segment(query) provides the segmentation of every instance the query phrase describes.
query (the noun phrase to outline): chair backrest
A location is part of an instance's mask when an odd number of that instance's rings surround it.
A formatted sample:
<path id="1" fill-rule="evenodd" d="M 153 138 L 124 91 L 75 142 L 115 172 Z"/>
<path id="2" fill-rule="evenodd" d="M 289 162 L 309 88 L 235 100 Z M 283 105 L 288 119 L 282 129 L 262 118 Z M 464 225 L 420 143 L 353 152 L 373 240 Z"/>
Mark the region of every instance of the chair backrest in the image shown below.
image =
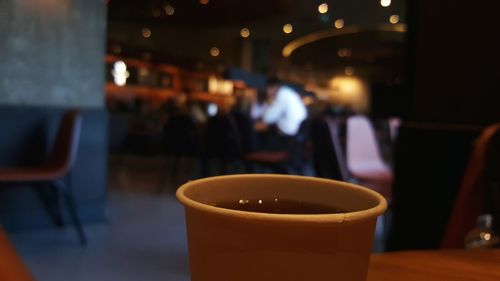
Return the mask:
<path id="1" fill-rule="evenodd" d="M 164 135 L 164 139 L 165 151 L 169 154 L 175 155 L 190 156 L 198 155 L 200 151 L 201 142 L 197 127 L 192 117 L 186 113 L 180 113 L 176 114 L 173 114 L 165 124 L 163 133 Z"/>
<path id="2" fill-rule="evenodd" d="M 229 115 L 233 118 L 237 131 L 242 151 L 242 154 L 252 152 L 256 150 L 257 140 L 257 136 L 254 127 L 254 122 L 249 114 L 245 114 L 244 112 L 236 111 L 232 111 Z"/>
<path id="3" fill-rule="evenodd" d="M 345 118 L 339 117 L 335 118 L 329 117 L 322 117 L 312 122 L 311 129 L 311 136 L 313 144 L 313 155 L 316 174 L 319 177 L 328 178 L 345 181 L 349 181 L 350 177 L 345 158 L 345 151 L 343 143 L 344 135 L 341 133 L 345 131 Z"/>
<path id="4" fill-rule="evenodd" d="M 207 124 L 206 135 L 205 150 L 207 156 L 219 159 L 232 160 L 236 159 L 241 156 L 242 149 L 241 148 L 240 139 L 237 128 L 231 115 L 219 115 L 210 118 Z"/>
<path id="5" fill-rule="evenodd" d="M 346 147 L 347 153 L 347 164 L 350 171 L 355 172 L 359 166 L 363 166 L 367 165 L 374 166 L 386 166 L 380 154 L 374 130 L 368 118 L 361 116 L 353 116 L 348 118 L 347 123 L 347 143 Z"/>
<path id="6" fill-rule="evenodd" d="M 310 119 L 306 119 L 302 121 L 302 122 L 296 135 L 293 136 L 289 147 L 288 154 L 288 162 L 297 172 L 302 173 L 303 171 L 305 159 L 309 157 L 307 149 L 307 145 L 310 138 L 310 127 L 311 123 Z"/>
<path id="7" fill-rule="evenodd" d="M 455 201 L 443 239 L 441 246 L 444 248 L 463 248 L 466 234 L 470 230 L 475 226 L 477 217 L 483 213 L 493 213 L 496 220 L 500 220 L 498 209 L 498 185 L 500 182 L 500 167 L 498 159 L 500 158 L 500 124 L 496 124 L 485 129 L 481 135 L 477 140 L 466 168 L 459 192 Z"/>
<path id="8" fill-rule="evenodd" d="M 48 163 L 51 168 L 58 170 L 59 174 L 64 175 L 72 168 L 76 160 L 76 157 L 79 141 L 81 125 L 81 116 L 79 110 L 68 110 L 63 116 L 59 127 L 54 145 Z"/>

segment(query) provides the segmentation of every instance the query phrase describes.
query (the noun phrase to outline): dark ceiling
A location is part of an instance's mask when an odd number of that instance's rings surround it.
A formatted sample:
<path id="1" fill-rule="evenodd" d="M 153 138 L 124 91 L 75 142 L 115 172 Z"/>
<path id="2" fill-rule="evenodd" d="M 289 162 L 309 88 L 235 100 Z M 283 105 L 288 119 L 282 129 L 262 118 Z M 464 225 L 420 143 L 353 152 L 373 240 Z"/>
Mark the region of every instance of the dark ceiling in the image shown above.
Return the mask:
<path id="1" fill-rule="evenodd" d="M 202 4 L 197 0 L 172 0 L 168 1 L 160 0 L 149 0 L 145 1 L 129 0 L 111 0 L 109 4 L 109 19 L 113 21 L 132 22 L 147 24 L 159 24 L 157 23 L 191 26 L 216 26 L 232 24 L 243 24 L 252 22 L 258 20 L 268 19 L 281 14 L 285 14 L 291 10 L 293 1 L 279 0 L 255 1 L 223 0 L 209 0 L 207 4 Z M 168 15 L 166 10 L 173 8 L 173 14 Z M 166 9 L 167 5 L 171 6 Z"/>
<path id="2" fill-rule="evenodd" d="M 366 26 L 386 22 L 391 13 L 404 14 L 405 0 L 393 0 L 389 7 L 381 7 L 379 0 L 204 0 L 209 2 L 204 5 L 197 0 L 108 0 L 108 17 L 110 21 L 131 22 L 149 24 L 159 23 L 188 25 L 209 26 L 240 24 L 246 24 L 261 20 L 272 20 L 284 18 L 289 22 L 304 23 L 318 21 L 325 22 L 334 18 L 344 18 L 348 23 Z M 326 3 L 330 6 L 328 12 L 322 15 L 318 13 L 317 6 L 322 3 Z M 170 15 L 166 14 L 165 6 L 170 6 L 174 8 L 174 13 Z"/>
<path id="3" fill-rule="evenodd" d="M 381 7 L 380 0 L 208 0 L 208 4 L 204 5 L 198 0 L 108 0 L 108 41 L 112 44 L 120 44 L 126 48 L 151 51 L 174 61 L 180 59 L 198 64 L 220 63 L 231 66 L 237 66 L 241 59 L 241 47 L 244 41 L 252 42 L 257 52 L 268 52 L 259 59 L 269 61 L 269 65 L 262 69 L 272 70 L 283 63 L 282 50 L 289 42 L 315 32 L 334 29 L 333 24 L 336 19 L 344 19 L 345 28 L 356 27 L 371 29 L 384 25 L 388 25 L 389 17 L 394 14 L 399 14 L 401 23 L 405 23 L 405 0 L 392 0 L 390 7 Z M 289 62 L 298 66 L 312 65 L 329 69 L 342 68 L 346 65 L 369 65 L 401 60 L 402 50 L 402 36 L 399 41 L 380 40 L 379 35 L 365 33 L 322 40 L 300 48 L 290 57 Z M 337 52 L 339 48 L 350 48 L 352 52 L 351 56 L 339 58 Z M 250 39 L 242 39 L 239 34 L 242 27 L 248 27 L 251 31 Z M 210 57 L 209 50 L 214 46 L 221 48 L 221 55 L 216 58 Z M 293 33 L 284 35 L 282 28 L 285 23 L 293 23 Z M 320 3 L 328 3 L 329 11 L 323 15 L 317 11 Z M 152 38 L 143 38 L 140 31 L 146 27 L 152 30 Z M 167 8 L 174 8 L 173 14 L 169 15 Z"/>

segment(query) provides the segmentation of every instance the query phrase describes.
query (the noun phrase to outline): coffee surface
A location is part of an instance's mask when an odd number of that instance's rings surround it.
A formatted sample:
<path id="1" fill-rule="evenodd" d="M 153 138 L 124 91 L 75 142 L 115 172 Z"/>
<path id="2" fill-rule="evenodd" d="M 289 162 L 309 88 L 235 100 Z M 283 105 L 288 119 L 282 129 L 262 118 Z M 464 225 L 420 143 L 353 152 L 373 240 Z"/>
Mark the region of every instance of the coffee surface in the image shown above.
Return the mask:
<path id="1" fill-rule="evenodd" d="M 272 198 L 268 199 L 256 199 L 252 200 L 248 199 L 242 199 L 234 201 L 220 202 L 211 205 L 218 207 L 228 209 L 252 212 L 282 214 L 329 214 L 344 213 L 348 211 L 338 207 L 319 204 L 300 201 L 280 199 L 276 198 Z"/>

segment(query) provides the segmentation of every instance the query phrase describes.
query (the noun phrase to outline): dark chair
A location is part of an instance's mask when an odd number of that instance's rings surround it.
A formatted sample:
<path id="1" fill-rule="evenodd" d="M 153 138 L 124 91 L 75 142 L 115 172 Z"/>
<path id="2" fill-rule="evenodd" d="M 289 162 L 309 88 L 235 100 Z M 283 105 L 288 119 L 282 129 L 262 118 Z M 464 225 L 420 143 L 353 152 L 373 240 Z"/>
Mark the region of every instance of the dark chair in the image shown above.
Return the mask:
<path id="1" fill-rule="evenodd" d="M 163 169 L 160 181 L 159 192 L 162 193 L 169 176 L 167 173 L 169 171 L 171 183 L 175 186 L 179 179 L 179 173 L 183 165 L 184 160 L 188 160 L 200 155 L 201 151 L 201 137 L 198 128 L 192 118 L 188 113 L 178 113 L 172 114 L 166 123 L 163 129 L 163 147 L 166 155 L 173 159 L 169 170 L 167 161 Z"/>
<path id="2" fill-rule="evenodd" d="M 440 124 L 406 123 L 401 128 L 395 145 L 394 158 L 394 179 L 392 191 L 392 222 L 387 243 L 387 249 L 391 251 L 417 249 L 434 249 L 440 247 L 443 236 L 455 198 L 461 182 L 474 140 L 479 135 L 481 128 Z"/>
<path id="3" fill-rule="evenodd" d="M 127 134 L 129 118 L 127 114 L 119 113 L 110 113 L 109 116 L 108 144 L 108 149 L 111 154 L 118 154 L 123 152 Z"/>
<path id="4" fill-rule="evenodd" d="M 313 158 L 315 171 L 317 177 L 326 178 L 344 181 L 349 181 L 350 177 L 345 159 L 344 146 L 341 140 L 346 137 L 341 135 L 344 130 L 345 132 L 345 121 L 343 118 L 321 117 L 320 118 L 314 119 L 311 124 L 311 136 L 313 148 Z"/>
<path id="5" fill-rule="evenodd" d="M 37 167 L 19 168 L 11 168 L 0 170 L 0 184 L 9 184 L 4 186 L 28 184 L 38 189 L 46 185 L 50 186 L 54 191 L 55 196 L 53 202 L 48 202 L 47 198 L 41 197 L 47 210 L 51 214 L 57 225 L 62 226 L 63 222 L 60 208 L 59 207 L 59 198 L 61 194 L 66 202 L 71 220 L 72 220 L 78 234 L 81 243 L 86 244 L 86 237 L 83 230 L 77 213 L 77 209 L 74 197 L 71 188 L 71 183 L 66 184 L 64 180 L 71 181 L 71 170 L 75 162 L 79 140 L 81 121 L 81 117 L 78 110 L 72 110 L 65 113 L 60 124 L 51 154 L 47 161 Z"/>
<path id="6" fill-rule="evenodd" d="M 456 199 L 454 205 L 443 239 L 441 246 L 444 248 L 463 248 L 466 233 L 476 226 L 476 218 L 483 213 L 493 214 L 496 221 L 500 220 L 500 158 L 500 124 L 486 128 L 477 140 L 466 168 L 460 189 Z"/>
<path id="7" fill-rule="evenodd" d="M 247 153 L 255 151 L 257 146 L 257 134 L 254 127 L 255 125 L 254 121 L 249 114 L 235 110 L 230 113 L 231 118 L 234 120 L 234 124 L 238 132 L 242 153 Z"/>
<path id="8" fill-rule="evenodd" d="M 199 154 L 200 144 L 198 130 L 195 123 L 191 117 L 187 114 L 181 113 L 183 114 L 178 114 L 172 115 L 166 123 L 164 129 L 164 148 L 167 154 L 178 156 L 195 156 Z"/>
<path id="9" fill-rule="evenodd" d="M 209 119 L 207 124 L 202 168 L 204 177 L 210 175 L 209 168 L 209 162 L 215 159 L 218 163 L 219 169 L 218 174 L 226 174 L 229 164 L 230 164 L 239 160 L 241 156 L 242 146 L 241 141 L 235 120 L 232 115 L 219 115 Z"/>
<path id="10" fill-rule="evenodd" d="M 310 127 L 311 123 L 308 118 L 301 123 L 298 133 L 292 137 L 288 150 L 278 151 L 258 151 L 247 153 L 243 155 L 243 160 L 251 171 L 253 163 L 254 164 L 266 166 L 277 173 L 292 174 L 298 174 L 303 175 L 304 173 L 305 163 L 309 160 L 311 152 L 310 145 Z"/>

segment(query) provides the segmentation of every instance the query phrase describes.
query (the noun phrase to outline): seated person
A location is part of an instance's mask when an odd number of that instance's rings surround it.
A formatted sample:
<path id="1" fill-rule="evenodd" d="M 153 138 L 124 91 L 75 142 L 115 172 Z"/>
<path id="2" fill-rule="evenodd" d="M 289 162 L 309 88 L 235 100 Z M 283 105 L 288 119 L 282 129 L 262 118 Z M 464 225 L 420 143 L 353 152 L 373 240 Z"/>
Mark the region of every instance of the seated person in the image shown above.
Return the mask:
<path id="1" fill-rule="evenodd" d="M 288 86 L 282 85 L 278 79 L 270 79 L 268 82 L 267 89 L 268 105 L 262 116 L 262 120 L 264 124 L 274 126 L 276 129 L 275 134 L 268 143 L 268 149 L 274 150 L 279 149 L 288 149 L 291 138 L 298 133 L 301 124 L 307 117 L 307 110 L 301 99 L 299 94 L 295 90 Z"/>

